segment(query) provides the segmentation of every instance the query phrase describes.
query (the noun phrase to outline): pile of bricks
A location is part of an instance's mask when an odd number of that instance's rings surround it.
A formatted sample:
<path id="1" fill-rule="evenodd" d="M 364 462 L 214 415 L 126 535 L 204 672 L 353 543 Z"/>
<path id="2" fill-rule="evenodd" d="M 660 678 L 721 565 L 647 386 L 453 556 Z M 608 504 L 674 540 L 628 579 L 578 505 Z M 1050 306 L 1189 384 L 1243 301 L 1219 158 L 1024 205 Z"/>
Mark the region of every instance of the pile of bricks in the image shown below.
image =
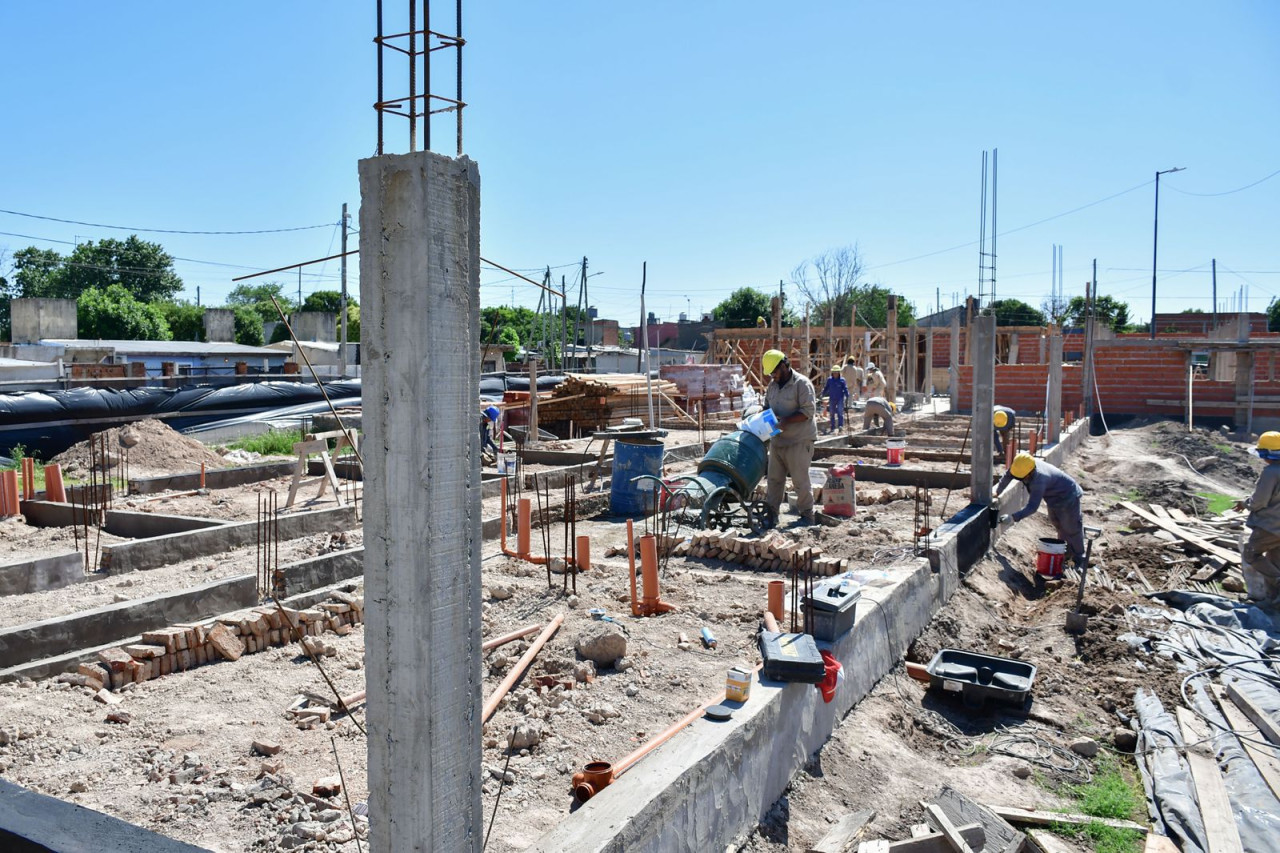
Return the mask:
<path id="1" fill-rule="evenodd" d="M 813 552 L 813 569 L 816 574 L 827 576 L 839 574 L 850 568 L 849 560 L 822 556 L 822 549 L 816 546 L 800 545 L 775 530 L 762 538 L 745 538 L 736 529 L 722 532 L 708 531 L 694 534 L 688 542 L 686 554 L 692 557 L 733 562 L 753 569 L 775 571 L 790 570 L 794 559 Z M 681 555 L 678 545 L 673 554 Z"/>
<path id="2" fill-rule="evenodd" d="M 301 636 L 318 636 L 329 630 L 341 636 L 351 633 L 352 625 L 363 622 L 363 596 L 336 592 L 332 599 L 303 610 L 265 605 L 196 623 L 183 623 L 142 634 L 141 643 L 99 651 L 97 663 L 80 663 L 77 675 L 63 678 L 94 689 L 118 690 L 126 684 L 143 681 L 224 659 L 235 661 L 242 655 L 289 643 Z"/>

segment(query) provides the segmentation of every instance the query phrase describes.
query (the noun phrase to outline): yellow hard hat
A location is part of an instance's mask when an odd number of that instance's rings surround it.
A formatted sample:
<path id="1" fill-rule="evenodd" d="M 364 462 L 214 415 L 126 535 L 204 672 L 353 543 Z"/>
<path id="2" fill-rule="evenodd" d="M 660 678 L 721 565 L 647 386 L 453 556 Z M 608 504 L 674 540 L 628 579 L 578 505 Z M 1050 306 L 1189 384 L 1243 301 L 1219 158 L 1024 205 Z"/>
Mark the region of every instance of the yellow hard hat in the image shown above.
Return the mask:
<path id="1" fill-rule="evenodd" d="M 1280 432 L 1276 431 L 1268 431 L 1261 434 L 1258 440 L 1256 449 L 1268 451 L 1280 451 Z"/>
<path id="2" fill-rule="evenodd" d="M 1002 429 L 1008 425 L 1008 413 L 1002 410 L 996 410 L 993 415 L 993 422 L 995 427 Z"/>
<path id="3" fill-rule="evenodd" d="M 1018 453 L 1015 457 L 1009 469 L 1010 474 L 1015 478 L 1020 479 L 1024 479 L 1035 471 L 1035 459 L 1031 454 L 1024 451 Z"/>
<path id="4" fill-rule="evenodd" d="M 765 374 L 772 374 L 781 362 L 786 361 L 786 356 L 779 350 L 772 349 L 765 352 L 762 357 L 762 368 Z"/>

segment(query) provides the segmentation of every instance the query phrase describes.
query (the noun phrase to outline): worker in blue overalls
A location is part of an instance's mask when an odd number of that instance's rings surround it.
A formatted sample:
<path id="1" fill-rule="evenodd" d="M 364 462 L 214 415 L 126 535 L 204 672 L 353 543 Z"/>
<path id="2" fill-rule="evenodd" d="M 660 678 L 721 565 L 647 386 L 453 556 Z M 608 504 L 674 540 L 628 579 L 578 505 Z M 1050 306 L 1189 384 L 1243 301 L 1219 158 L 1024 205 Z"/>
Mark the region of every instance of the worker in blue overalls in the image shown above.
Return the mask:
<path id="1" fill-rule="evenodd" d="M 480 421 L 479 427 L 482 455 L 491 452 L 496 459 L 499 449 L 492 437 L 491 429 L 498 421 L 501 413 L 498 407 L 490 405 L 484 409 Z"/>
<path id="2" fill-rule="evenodd" d="M 834 431 L 838 428 L 843 430 L 845 426 L 844 413 L 845 403 L 849 394 L 847 383 L 841 374 L 839 365 L 831 368 L 829 377 L 826 381 L 822 394 L 828 401 L 829 423 L 829 433 Z"/>

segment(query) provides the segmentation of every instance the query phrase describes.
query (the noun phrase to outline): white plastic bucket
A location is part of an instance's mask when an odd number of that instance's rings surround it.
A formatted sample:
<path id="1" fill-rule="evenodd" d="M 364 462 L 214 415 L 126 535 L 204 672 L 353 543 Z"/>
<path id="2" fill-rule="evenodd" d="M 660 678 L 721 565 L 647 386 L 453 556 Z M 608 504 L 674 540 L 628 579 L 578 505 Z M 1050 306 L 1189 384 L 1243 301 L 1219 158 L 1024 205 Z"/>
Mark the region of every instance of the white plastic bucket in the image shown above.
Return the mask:
<path id="1" fill-rule="evenodd" d="M 771 409 L 766 409 L 742 421 L 741 427 L 744 431 L 752 433 L 763 441 L 767 441 L 781 432 L 777 419 Z"/>
<path id="2" fill-rule="evenodd" d="M 1051 578 L 1060 577 L 1063 573 L 1065 565 L 1066 543 L 1062 540 L 1048 537 L 1039 539 L 1036 570 L 1038 574 Z"/>
<path id="3" fill-rule="evenodd" d="M 497 456 L 497 473 L 504 476 L 514 476 L 517 472 L 518 458 L 516 453 L 508 452 L 500 452 Z"/>

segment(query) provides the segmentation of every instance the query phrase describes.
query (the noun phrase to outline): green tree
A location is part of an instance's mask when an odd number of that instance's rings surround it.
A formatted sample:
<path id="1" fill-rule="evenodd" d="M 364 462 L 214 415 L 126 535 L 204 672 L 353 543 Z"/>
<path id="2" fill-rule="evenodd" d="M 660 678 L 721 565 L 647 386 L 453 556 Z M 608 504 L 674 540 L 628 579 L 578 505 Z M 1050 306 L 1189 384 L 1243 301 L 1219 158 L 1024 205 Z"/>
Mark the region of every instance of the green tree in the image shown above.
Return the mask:
<path id="1" fill-rule="evenodd" d="M 239 307 L 253 308 L 264 321 L 275 321 L 279 319 L 279 315 L 272 301 L 273 296 L 286 316 L 296 310 L 296 303 L 288 298 L 284 292 L 284 285 L 279 282 L 262 282 L 252 284 L 242 283 L 233 288 L 226 299 L 227 306 L 232 308 Z"/>
<path id="2" fill-rule="evenodd" d="M 166 320 L 174 341 L 205 341 L 204 316 L 204 308 L 184 300 L 155 303 Z"/>
<path id="3" fill-rule="evenodd" d="M 501 330 L 511 329 L 516 335 L 515 344 L 527 346 L 541 335 L 542 319 L 538 313 L 525 307 L 503 306 L 490 307 L 482 309 L 480 321 L 481 342 L 500 342 Z M 559 325 L 557 321 L 555 338 L 559 339 Z M 573 325 L 571 317 L 567 325 L 571 330 Z M 569 311 L 576 312 L 576 306 Z"/>
<path id="4" fill-rule="evenodd" d="M 255 309 L 243 306 L 237 306 L 232 309 L 234 314 L 234 331 L 236 343 L 248 346 L 262 346 L 264 342 L 263 325 L 262 317 Z"/>
<path id="5" fill-rule="evenodd" d="M 1127 331 L 1129 323 L 1129 307 L 1127 303 L 1106 295 L 1094 299 L 1094 316 L 1101 324 L 1109 326 L 1113 331 L 1120 332 Z M 1084 326 L 1087 307 L 1083 296 L 1073 296 L 1067 307 L 1066 325 L 1076 327 Z"/>
<path id="6" fill-rule="evenodd" d="M 1267 309 L 1268 322 L 1267 327 L 1268 331 L 1280 331 L 1280 299 L 1273 299 Z"/>
<path id="7" fill-rule="evenodd" d="M 997 325 L 1002 327 L 1013 326 L 1045 326 L 1046 320 L 1044 313 L 1021 301 L 1014 299 L 1005 299 L 992 302 L 988 309 L 996 318 Z"/>
<path id="8" fill-rule="evenodd" d="M 55 274 L 61 290 L 69 297 L 76 296 L 91 287 L 102 288 L 118 283 L 141 303 L 170 299 L 182 290 L 183 285 L 173 268 L 174 259 L 157 243 L 141 240 L 135 234 L 123 241 L 108 238 L 96 242 L 90 241 L 79 244 Z"/>
<path id="9" fill-rule="evenodd" d="M 736 290 L 712 309 L 711 315 L 716 321 L 721 322 L 728 328 L 747 328 L 756 326 L 759 318 L 763 318 L 767 324 L 771 322 L 771 296 L 753 287 L 743 287 Z"/>
<path id="10" fill-rule="evenodd" d="M 831 307 L 835 326 L 846 325 L 853 316 L 856 308 L 857 325 L 883 329 L 887 326 L 888 310 L 888 298 L 893 292 L 882 284 L 860 284 L 834 298 Z M 914 306 L 907 300 L 899 297 L 897 308 L 897 322 L 899 327 L 908 326 L 915 320 Z M 825 323 L 829 305 L 824 302 L 813 307 L 810 315 L 811 323 Z"/>
<path id="11" fill-rule="evenodd" d="M 91 287 L 83 291 L 77 301 L 78 337 L 86 339 L 166 341 L 171 339 L 171 333 L 162 311 L 158 306 L 137 300 L 122 284 L 112 284 L 102 289 Z"/>

